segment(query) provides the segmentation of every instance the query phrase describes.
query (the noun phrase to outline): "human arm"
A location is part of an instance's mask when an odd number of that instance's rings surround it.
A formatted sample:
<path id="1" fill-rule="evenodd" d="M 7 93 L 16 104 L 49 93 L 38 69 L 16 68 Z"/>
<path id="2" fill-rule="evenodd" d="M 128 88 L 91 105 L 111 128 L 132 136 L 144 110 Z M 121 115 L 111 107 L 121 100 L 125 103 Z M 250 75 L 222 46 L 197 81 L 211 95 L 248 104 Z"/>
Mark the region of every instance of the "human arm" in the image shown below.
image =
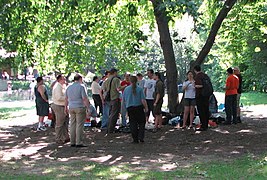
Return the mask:
<path id="1" fill-rule="evenodd" d="M 44 85 L 40 85 L 38 88 L 38 92 L 39 92 L 42 98 L 45 102 L 48 102 L 48 100 L 45 94 L 45 86 Z"/>
<path id="2" fill-rule="evenodd" d="M 156 97 L 154 102 L 154 106 L 156 106 L 160 98 L 160 94 L 158 93 L 157 92 Z"/>

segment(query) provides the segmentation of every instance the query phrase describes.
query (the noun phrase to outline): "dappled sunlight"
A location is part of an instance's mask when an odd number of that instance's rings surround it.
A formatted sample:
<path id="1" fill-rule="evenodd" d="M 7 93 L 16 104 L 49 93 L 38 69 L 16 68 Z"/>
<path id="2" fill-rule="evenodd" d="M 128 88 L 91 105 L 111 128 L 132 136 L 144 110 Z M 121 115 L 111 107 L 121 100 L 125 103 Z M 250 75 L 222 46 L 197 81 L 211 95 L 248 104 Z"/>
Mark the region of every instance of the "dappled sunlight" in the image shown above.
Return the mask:
<path id="1" fill-rule="evenodd" d="M 243 129 L 239 131 L 236 132 L 239 133 L 256 133 L 250 129 Z"/>
<path id="2" fill-rule="evenodd" d="M 102 163 L 107 161 L 111 159 L 112 157 L 112 155 L 107 155 L 105 156 L 101 156 L 97 158 L 89 158 L 90 162 L 91 161 Z"/>
<path id="3" fill-rule="evenodd" d="M 240 152 L 235 150 L 233 151 L 231 151 L 230 154 L 240 154 Z"/>
<path id="4" fill-rule="evenodd" d="M 202 143 L 206 144 L 212 143 L 212 140 L 207 140 Z"/>
<path id="5" fill-rule="evenodd" d="M 109 163 L 110 165 L 111 163 L 111 165 L 116 163 L 121 160 L 122 160 L 123 156 L 120 156 L 118 157 L 114 160 Z"/>
<path id="6" fill-rule="evenodd" d="M 37 144 L 30 145 L 27 147 L 22 147 L 19 145 L 16 146 L 12 148 L 4 150 L 2 150 L 3 154 L 2 160 L 7 161 L 13 159 L 13 158 L 18 159 L 22 157 L 23 156 L 27 156 L 32 155 L 38 152 L 38 150 L 39 150 L 47 146 L 49 144 L 47 143 L 41 143 Z"/>
<path id="7" fill-rule="evenodd" d="M 165 136 L 161 136 L 161 137 L 157 140 L 162 141 L 166 138 Z"/>
<path id="8" fill-rule="evenodd" d="M 168 171 L 176 169 L 177 167 L 176 163 L 172 163 L 168 164 L 164 164 L 159 168 L 163 171 Z"/>
<path id="9" fill-rule="evenodd" d="M 225 130 L 218 128 L 214 129 L 215 132 L 218 132 L 224 134 L 229 134 L 231 133 L 227 130 Z"/>

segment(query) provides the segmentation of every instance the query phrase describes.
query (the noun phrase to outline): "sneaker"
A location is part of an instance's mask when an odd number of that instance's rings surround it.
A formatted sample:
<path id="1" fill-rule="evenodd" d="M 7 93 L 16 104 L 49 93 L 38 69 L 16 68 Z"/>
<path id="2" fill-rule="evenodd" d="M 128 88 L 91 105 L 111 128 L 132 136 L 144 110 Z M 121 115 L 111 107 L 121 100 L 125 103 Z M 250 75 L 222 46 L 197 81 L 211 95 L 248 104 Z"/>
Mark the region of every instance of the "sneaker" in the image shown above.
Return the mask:
<path id="1" fill-rule="evenodd" d="M 47 130 L 44 126 L 42 126 L 38 128 L 37 127 L 37 131 L 46 131 Z"/>

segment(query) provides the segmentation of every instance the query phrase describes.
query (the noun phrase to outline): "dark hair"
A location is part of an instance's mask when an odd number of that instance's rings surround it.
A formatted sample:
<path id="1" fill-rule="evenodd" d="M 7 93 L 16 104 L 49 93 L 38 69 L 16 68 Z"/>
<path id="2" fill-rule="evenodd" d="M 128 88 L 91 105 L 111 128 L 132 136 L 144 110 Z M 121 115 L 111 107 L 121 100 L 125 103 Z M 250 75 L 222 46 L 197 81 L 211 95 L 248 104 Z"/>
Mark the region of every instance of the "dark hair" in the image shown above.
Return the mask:
<path id="1" fill-rule="evenodd" d="M 41 77 L 41 76 L 39 78 L 38 76 L 36 80 L 38 84 L 40 82 L 44 79 Z"/>
<path id="2" fill-rule="evenodd" d="M 94 76 L 93 78 L 93 82 L 94 81 L 98 79 L 98 76 Z"/>
<path id="3" fill-rule="evenodd" d="M 111 71 L 105 71 L 104 75 L 107 76 L 110 72 Z"/>
<path id="4" fill-rule="evenodd" d="M 192 74 L 194 73 L 190 70 L 185 74 L 188 75 L 189 73 L 193 73 Z"/>
<path id="5" fill-rule="evenodd" d="M 155 72 L 155 75 L 158 76 L 158 77 L 161 81 L 161 74 L 159 72 Z"/>
<path id="6" fill-rule="evenodd" d="M 227 71 L 229 74 L 233 74 L 233 69 L 232 68 L 228 68 Z"/>
<path id="7" fill-rule="evenodd" d="M 57 81 L 61 79 L 62 78 L 62 74 L 59 74 L 56 79 L 57 79 Z"/>
<path id="8" fill-rule="evenodd" d="M 113 67 L 110 71 L 111 74 L 115 74 L 113 73 L 118 72 L 118 70 L 114 68 Z"/>
<path id="9" fill-rule="evenodd" d="M 74 77 L 74 81 L 78 81 L 83 77 L 79 74 L 76 74 Z"/>
<path id="10" fill-rule="evenodd" d="M 132 92 L 135 96 L 136 94 L 136 90 L 137 84 L 136 86 L 137 81 L 137 77 L 135 76 L 130 76 L 130 80 L 132 87 Z"/>
<path id="11" fill-rule="evenodd" d="M 148 71 L 152 74 L 154 74 L 154 70 L 152 69 L 147 69 L 147 71 Z"/>
<path id="12" fill-rule="evenodd" d="M 196 65 L 194 68 L 194 70 L 198 71 L 197 72 L 201 71 L 201 69 L 200 65 Z"/>
<path id="13" fill-rule="evenodd" d="M 135 76 L 139 77 L 143 77 L 144 76 L 140 73 L 139 73 Z"/>

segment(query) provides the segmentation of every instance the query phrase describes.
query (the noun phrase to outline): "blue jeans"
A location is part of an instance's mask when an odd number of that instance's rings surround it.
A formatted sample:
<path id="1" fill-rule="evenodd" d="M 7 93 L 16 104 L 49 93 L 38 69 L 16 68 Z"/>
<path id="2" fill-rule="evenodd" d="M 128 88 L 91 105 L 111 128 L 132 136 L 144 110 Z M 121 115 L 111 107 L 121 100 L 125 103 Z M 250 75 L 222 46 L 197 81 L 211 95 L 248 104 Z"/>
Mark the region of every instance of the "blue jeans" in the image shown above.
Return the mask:
<path id="1" fill-rule="evenodd" d="M 103 113 L 101 121 L 101 127 L 102 129 L 106 129 L 108 126 L 109 113 L 110 109 L 110 102 L 105 102 L 103 105 Z"/>
<path id="2" fill-rule="evenodd" d="M 122 101 L 121 104 L 121 112 L 122 124 L 120 125 L 125 126 L 126 126 L 127 122 L 126 121 L 126 115 L 127 111 L 125 103 Z"/>

